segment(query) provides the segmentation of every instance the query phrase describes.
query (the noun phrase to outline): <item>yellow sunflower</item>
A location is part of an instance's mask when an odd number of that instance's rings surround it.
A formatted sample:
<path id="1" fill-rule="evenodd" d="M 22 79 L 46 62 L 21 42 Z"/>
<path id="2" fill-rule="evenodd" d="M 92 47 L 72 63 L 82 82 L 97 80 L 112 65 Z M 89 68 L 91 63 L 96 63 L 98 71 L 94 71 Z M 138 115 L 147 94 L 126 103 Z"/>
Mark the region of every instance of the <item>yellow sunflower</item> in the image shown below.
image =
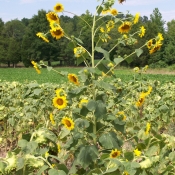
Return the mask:
<path id="1" fill-rule="evenodd" d="M 109 8 L 108 10 L 102 10 L 101 14 L 103 15 L 107 15 L 105 14 L 110 13 L 110 12 Z"/>
<path id="2" fill-rule="evenodd" d="M 56 92 L 55 90 L 57 96 L 66 96 L 66 95 L 65 91 L 61 88 L 57 89 L 56 88 Z"/>
<path id="3" fill-rule="evenodd" d="M 62 124 L 64 124 L 65 127 L 69 130 L 73 130 L 74 129 L 74 125 L 75 125 L 72 119 L 67 117 L 63 117 L 62 122 L 61 120 Z"/>
<path id="4" fill-rule="evenodd" d="M 154 46 L 149 52 L 151 54 L 159 50 L 160 50 L 160 49 L 162 45 L 162 43 L 158 42 L 156 42 L 156 44 Z"/>
<path id="5" fill-rule="evenodd" d="M 55 21 L 51 21 L 50 23 L 50 27 L 52 28 L 56 28 L 61 26 L 60 25 L 59 22 Z"/>
<path id="6" fill-rule="evenodd" d="M 160 41 L 164 40 L 164 39 L 161 33 L 158 33 L 158 41 Z"/>
<path id="7" fill-rule="evenodd" d="M 57 39 L 59 39 L 64 36 L 64 33 L 62 28 L 61 27 L 58 27 L 50 29 L 50 32 L 53 38 L 54 37 Z"/>
<path id="8" fill-rule="evenodd" d="M 123 22 L 119 27 L 118 30 L 120 33 L 128 33 L 131 28 L 132 23 L 128 21 Z"/>
<path id="9" fill-rule="evenodd" d="M 150 49 L 153 45 L 153 39 L 151 39 L 146 43 L 148 44 L 146 44 L 148 49 Z"/>
<path id="10" fill-rule="evenodd" d="M 67 103 L 66 96 L 56 96 L 58 97 L 54 97 L 53 100 L 53 104 L 56 108 L 61 109 L 65 108 L 67 105 Z"/>
<path id="11" fill-rule="evenodd" d="M 54 12 L 50 12 L 46 14 L 46 17 L 49 22 L 55 21 L 55 22 L 59 23 L 59 19 L 57 14 Z"/>
<path id="12" fill-rule="evenodd" d="M 36 35 L 40 38 L 42 38 L 45 42 L 49 42 L 49 40 L 47 39 L 45 34 L 41 32 L 38 32 Z"/>
<path id="13" fill-rule="evenodd" d="M 148 135 L 151 127 L 151 124 L 148 122 L 146 126 L 145 134 Z"/>
<path id="14" fill-rule="evenodd" d="M 64 6 L 60 3 L 57 3 L 54 7 L 55 12 L 62 12 L 64 10 Z"/>
<path id="15" fill-rule="evenodd" d="M 74 48 L 74 53 L 75 57 L 79 58 L 77 57 L 79 57 L 86 52 L 84 48 L 81 46 L 79 47 Z"/>
<path id="16" fill-rule="evenodd" d="M 41 73 L 40 69 L 38 65 L 35 61 L 31 61 L 31 62 L 33 66 L 39 75 Z"/>
<path id="17" fill-rule="evenodd" d="M 145 30 L 147 30 L 143 27 L 145 26 L 141 26 L 140 29 L 140 31 L 139 36 L 142 38 L 145 34 Z"/>
<path id="18" fill-rule="evenodd" d="M 53 126 L 54 124 L 55 126 L 55 122 L 54 117 L 52 113 L 50 113 L 50 120 Z"/>
<path id="19" fill-rule="evenodd" d="M 87 104 L 88 102 L 88 100 L 86 99 L 82 99 L 79 103 L 79 109 L 80 107 L 81 109 L 83 104 Z"/>
<path id="20" fill-rule="evenodd" d="M 116 16 L 118 13 L 119 12 L 115 9 L 111 9 L 110 12 L 113 16 Z"/>
<path id="21" fill-rule="evenodd" d="M 145 100 L 146 94 L 147 93 L 142 92 L 140 95 L 140 97 L 138 101 L 136 102 L 136 106 L 141 107 L 143 104 Z"/>
<path id="22" fill-rule="evenodd" d="M 114 21 L 110 20 L 111 21 L 108 21 L 107 25 L 106 23 L 106 27 L 110 32 L 110 29 L 114 28 L 114 23 L 115 25 Z"/>
<path id="23" fill-rule="evenodd" d="M 135 156 L 140 156 L 141 155 L 141 151 L 140 151 L 137 149 L 135 149 L 134 152 Z"/>
<path id="24" fill-rule="evenodd" d="M 110 154 L 110 158 L 115 158 L 119 156 L 120 156 L 121 152 L 119 150 L 115 149 L 116 150 L 112 150 Z"/>
<path id="25" fill-rule="evenodd" d="M 68 77 L 69 81 L 77 85 L 79 85 L 79 83 L 78 78 L 76 74 L 68 74 Z"/>
<path id="26" fill-rule="evenodd" d="M 135 24 L 138 23 L 140 15 L 140 13 L 136 13 L 136 15 L 135 15 L 133 23 Z"/>
<path id="27" fill-rule="evenodd" d="M 127 0 L 119 0 L 117 1 L 121 4 L 125 1 Z"/>

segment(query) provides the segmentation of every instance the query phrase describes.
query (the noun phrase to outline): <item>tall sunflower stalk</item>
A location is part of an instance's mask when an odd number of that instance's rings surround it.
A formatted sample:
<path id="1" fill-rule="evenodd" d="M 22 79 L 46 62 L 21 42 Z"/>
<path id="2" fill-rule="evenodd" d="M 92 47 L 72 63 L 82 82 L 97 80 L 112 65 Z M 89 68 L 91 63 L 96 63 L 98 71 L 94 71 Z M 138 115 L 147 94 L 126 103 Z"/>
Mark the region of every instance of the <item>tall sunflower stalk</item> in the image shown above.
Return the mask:
<path id="1" fill-rule="evenodd" d="M 142 48 L 146 46 L 151 54 L 160 49 L 164 37 L 160 33 L 154 38 L 149 40 L 145 44 L 124 57 L 119 56 L 112 61 L 110 58 L 110 53 L 115 50 L 117 46 L 121 44 L 126 45 L 132 45 L 137 44 L 137 40 L 134 36 L 144 37 L 146 30 L 144 26 L 140 26 L 137 32 L 132 33 L 132 26 L 138 23 L 140 15 L 138 12 L 135 16 L 127 14 L 124 18 L 118 18 L 119 13 L 115 7 L 114 9 L 115 0 L 101 0 L 92 18 L 92 24 L 89 23 L 81 17 L 79 18 L 91 29 L 91 51 L 85 48 L 81 39 L 74 36 L 69 36 L 61 26 L 61 22 L 57 13 L 65 12 L 77 15 L 73 13 L 65 11 L 63 5 L 59 3 L 56 4 L 53 11 L 45 14 L 50 26 L 50 30 L 46 33 L 38 32 L 37 36 L 41 38 L 46 42 L 50 42 L 47 37 L 50 33 L 57 41 L 64 37 L 70 41 L 73 45 L 72 52 L 78 64 L 84 62 L 86 67 L 81 70 L 78 75 L 71 73 L 56 72 L 62 75 L 66 75 L 71 84 L 68 86 L 63 86 L 56 90 L 56 94 L 52 101 L 54 109 L 50 116 L 51 128 L 57 127 L 54 131 L 59 129 L 57 144 L 65 148 L 67 152 L 62 155 L 59 147 L 59 156 L 66 162 L 71 159 L 71 162 L 74 162 L 72 166 L 81 165 L 85 174 L 91 174 L 96 173 L 107 174 L 110 172 L 115 172 L 119 174 L 128 174 L 127 168 L 117 168 L 122 163 L 124 167 L 129 162 L 128 168 L 132 162 L 126 161 L 126 155 L 121 152 L 125 151 L 122 146 L 122 139 L 133 140 L 134 136 L 125 133 L 124 127 L 127 121 L 127 117 L 124 111 L 117 108 L 117 107 L 122 108 L 118 103 L 110 102 L 113 97 L 117 101 L 116 96 L 116 86 L 102 80 L 106 77 L 111 76 L 115 77 L 115 68 L 123 61 L 135 54 L 139 57 L 143 52 Z M 149 91 L 140 95 L 140 97 L 133 107 L 140 109 L 146 97 L 152 90 L 150 86 Z M 111 49 L 107 51 L 104 45 L 110 42 L 112 38 L 111 36 L 113 31 L 118 32 L 121 36 L 115 39 Z M 134 145 L 133 149 L 133 153 L 126 153 L 132 157 L 135 155 L 135 162 L 139 168 L 138 161 L 142 153 Z M 37 72 L 40 73 L 41 66 L 46 66 L 50 70 L 55 70 L 49 67 L 42 62 L 40 64 L 32 61 L 32 63 Z M 95 64 L 95 56 L 96 52 L 103 54 L 102 58 Z M 112 17 L 108 20 L 101 22 L 106 15 L 110 16 Z M 146 130 L 146 137 L 149 136 L 151 128 Z M 80 168 L 77 171 L 70 169 L 74 174 L 79 173 Z M 123 3 L 123 0 L 118 0 L 119 4 Z M 101 73 L 97 73 L 96 69 L 100 72 Z M 94 168 L 92 172 L 90 168 Z M 69 155 L 67 158 L 65 154 Z"/>

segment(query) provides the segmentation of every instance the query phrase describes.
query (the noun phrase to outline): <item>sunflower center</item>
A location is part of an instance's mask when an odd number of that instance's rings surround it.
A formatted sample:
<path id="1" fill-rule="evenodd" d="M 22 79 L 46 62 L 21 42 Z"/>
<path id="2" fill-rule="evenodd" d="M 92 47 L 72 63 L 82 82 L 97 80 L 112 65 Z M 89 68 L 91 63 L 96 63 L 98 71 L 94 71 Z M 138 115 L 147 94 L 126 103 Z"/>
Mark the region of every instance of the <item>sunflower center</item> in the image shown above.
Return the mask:
<path id="1" fill-rule="evenodd" d="M 62 31 L 61 30 L 57 30 L 53 32 L 56 34 L 54 35 L 61 35 L 62 33 Z"/>
<path id="2" fill-rule="evenodd" d="M 56 9 L 59 10 L 61 9 L 61 6 L 57 6 Z"/>
<path id="3" fill-rule="evenodd" d="M 63 99 L 59 98 L 57 100 L 57 104 L 59 105 L 63 105 L 63 101 L 64 103 Z"/>
<path id="4" fill-rule="evenodd" d="M 122 25 L 122 29 L 125 30 L 129 30 L 130 28 L 130 26 L 126 24 L 123 26 Z"/>
<path id="5" fill-rule="evenodd" d="M 139 101 L 139 103 L 143 103 L 144 99 L 142 98 L 140 98 Z"/>
<path id="6" fill-rule="evenodd" d="M 55 15 L 51 15 L 50 18 L 55 21 L 57 20 L 57 16 Z"/>
<path id="7" fill-rule="evenodd" d="M 65 123 L 67 126 L 67 127 L 71 127 L 71 122 L 68 120 L 66 120 Z"/>
<path id="8" fill-rule="evenodd" d="M 114 158 L 118 156 L 118 152 L 114 152 L 112 155 L 113 159 Z"/>
<path id="9" fill-rule="evenodd" d="M 72 80 L 73 82 L 77 82 L 77 80 L 73 75 Z"/>

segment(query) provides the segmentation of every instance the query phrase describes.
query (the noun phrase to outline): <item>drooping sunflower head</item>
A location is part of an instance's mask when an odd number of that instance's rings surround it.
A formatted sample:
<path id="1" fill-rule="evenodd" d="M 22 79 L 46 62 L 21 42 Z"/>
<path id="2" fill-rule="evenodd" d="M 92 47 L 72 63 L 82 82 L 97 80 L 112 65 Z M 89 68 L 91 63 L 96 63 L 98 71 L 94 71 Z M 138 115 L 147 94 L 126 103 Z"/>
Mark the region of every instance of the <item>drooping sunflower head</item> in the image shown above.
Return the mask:
<path id="1" fill-rule="evenodd" d="M 153 45 L 153 39 L 150 39 L 147 43 L 147 48 L 150 49 Z"/>
<path id="2" fill-rule="evenodd" d="M 79 83 L 78 78 L 76 74 L 68 74 L 68 78 L 70 82 L 74 83 L 75 85 L 79 85 Z"/>
<path id="3" fill-rule="evenodd" d="M 55 12 L 62 12 L 64 10 L 64 6 L 60 3 L 57 3 L 54 7 Z"/>
<path id="4" fill-rule="evenodd" d="M 136 105 L 137 107 L 141 107 L 143 104 L 145 100 L 146 94 L 147 93 L 142 92 L 140 95 L 140 97 L 138 101 L 137 100 Z"/>
<path id="5" fill-rule="evenodd" d="M 164 39 L 161 33 L 158 33 L 157 40 L 158 41 L 163 41 Z"/>
<path id="6" fill-rule="evenodd" d="M 112 150 L 110 154 L 110 158 L 115 158 L 119 156 L 120 156 L 121 152 L 119 150 L 115 149 L 116 150 Z"/>
<path id="7" fill-rule="evenodd" d="M 61 27 L 58 27 L 50 29 L 50 32 L 53 38 L 54 37 L 57 39 L 59 39 L 64 36 L 64 32 L 62 28 Z"/>
<path id="8" fill-rule="evenodd" d="M 33 66 L 39 75 L 41 73 L 40 69 L 38 65 L 35 61 L 31 61 L 31 62 Z"/>
<path id="9" fill-rule="evenodd" d="M 59 23 L 59 19 L 57 14 L 54 12 L 50 12 L 46 14 L 46 17 L 49 22 L 50 22 L 54 21 Z"/>
<path id="10" fill-rule="evenodd" d="M 63 117 L 62 121 L 61 121 L 64 126 L 69 130 L 73 130 L 74 129 L 74 125 L 75 125 L 72 119 L 67 117 Z"/>
<path id="11" fill-rule="evenodd" d="M 140 15 L 140 13 L 136 13 L 136 15 L 135 15 L 133 23 L 135 24 L 138 23 Z"/>
<path id="12" fill-rule="evenodd" d="M 40 32 L 39 31 L 36 35 L 40 38 L 42 38 L 45 42 L 49 42 L 49 41 L 44 33 Z"/>
<path id="13" fill-rule="evenodd" d="M 160 42 L 156 42 L 156 43 L 153 48 L 149 50 L 150 55 L 151 54 L 159 50 L 160 50 L 160 49 L 162 45 L 162 43 Z"/>
<path id="14" fill-rule="evenodd" d="M 117 1 L 121 4 L 125 1 L 127 0 L 119 0 Z"/>
<path id="15" fill-rule="evenodd" d="M 118 28 L 118 30 L 121 34 L 124 33 L 128 33 L 130 31 L 132 23 L 128 21 L 123 22 Z"/>
<path id="16" fill-rule="evenodd" d="M 141 26 L 140 29 L 139 36 L 142 38 L 145 34 L 146 28 L 145 30 L 144 26 Z"/>
<path id="17" fill-rule="evenodd" d="M 115 16 L 119 13 L 118 12 L 117 10 L 113 8 L 113 9 L 110 10 L 110 13 L 114 16 Z"/>
<path id="18" fill-rule="evenodd" d="M 67 101 L 66 96 L 57 96 L 53 98 L 53 103 L 54 107 L 55 107 L 61 110 L 62 109 L 66 107 L 67 105 Z"/>

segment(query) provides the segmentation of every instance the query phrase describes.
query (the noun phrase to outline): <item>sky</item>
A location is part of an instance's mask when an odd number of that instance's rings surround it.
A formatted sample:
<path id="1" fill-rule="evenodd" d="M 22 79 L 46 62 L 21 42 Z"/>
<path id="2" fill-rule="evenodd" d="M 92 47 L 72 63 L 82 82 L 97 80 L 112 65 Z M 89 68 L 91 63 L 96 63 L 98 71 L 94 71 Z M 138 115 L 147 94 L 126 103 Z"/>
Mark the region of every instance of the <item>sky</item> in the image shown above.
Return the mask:
<path id="1" fill-rule="evenodd" d="M 47 0 L 0 0 L 0 18 L 5 22 L 15 19 L 19 19 L 20 20 L 23 18 L 31 18 L 35 15 L 37 15 L 38 11 L 42 9 L 47 11 L 52 10 L 53 10 L 54 5 L 59 2 L 63 4 L 64 6 L 65 11 L 69 11 L 74 13 L 78 15 L 80 15 L 86 11 L 87 10 L 88 10 L 93 14 L 97 5 L 102 1 L 100 0 Z M 168 22 L 175 18 L 175 0 L 127 0 L 121 4 L 118 3 L 118 0 L 116 0 L 116 2 L 114 6 L 118 11 L 125 13 L 128 11 L 133 15 L 140 11 L 140 16 L 146 16 L 149 18 L 155 8 L 158 8 L 161 14 L 164 21 Z M 71 16 L 70 14 L 66 13 L 62 14 L 64 15 Z"/>

